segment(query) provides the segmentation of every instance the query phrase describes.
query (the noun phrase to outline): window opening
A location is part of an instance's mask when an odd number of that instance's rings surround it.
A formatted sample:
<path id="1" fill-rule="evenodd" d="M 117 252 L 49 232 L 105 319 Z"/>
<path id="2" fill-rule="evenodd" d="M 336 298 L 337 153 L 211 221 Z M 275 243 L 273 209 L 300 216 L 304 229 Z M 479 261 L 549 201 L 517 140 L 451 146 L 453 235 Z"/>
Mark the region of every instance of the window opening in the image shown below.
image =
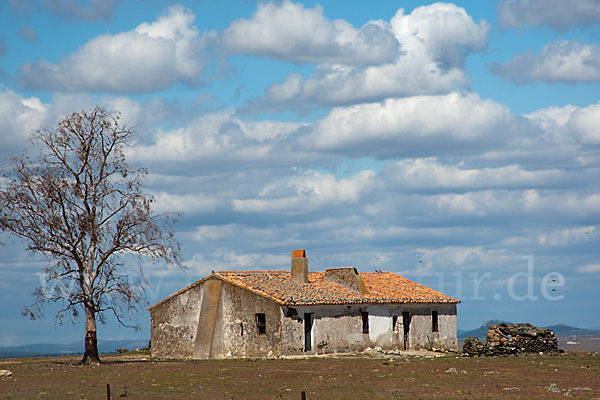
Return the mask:
<path id="1" fill-rule="evenodd" d="M 262 334 L 266 334 L 266 318 L 265 313 L 257 313 L 256 315 L 256 319 L 257 331 L 259 335 Z"/>
<path id="2" fill-rule="evenodd" d="M 398 333 L 398 316 L 392 316 L 392 329 L 394 333 Z"/>
<path id="3" fill-rule="evenodd" d="M 432 311 L 432 332 L 438 332 L 438 311 Z"/>

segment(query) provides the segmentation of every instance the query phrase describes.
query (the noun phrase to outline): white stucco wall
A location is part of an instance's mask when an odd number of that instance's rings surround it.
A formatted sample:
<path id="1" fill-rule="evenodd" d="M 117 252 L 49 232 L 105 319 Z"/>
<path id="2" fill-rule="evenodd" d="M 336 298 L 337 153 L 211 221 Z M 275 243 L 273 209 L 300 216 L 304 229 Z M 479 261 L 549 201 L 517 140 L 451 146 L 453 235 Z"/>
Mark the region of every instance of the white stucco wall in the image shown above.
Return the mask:
<path id="1" fill-rule="evenodd" d="M 314 320 L 311 335 L 313 352 L 318 353 L 358 351 L 377 346 L 387 349 L 403 349 L 404 342 L 402 314 L 405 310 L 411 314 L 411 322 L 409 336 L 409 348 L 415 349 L 424 348 L 428 349 L 433 347 L 449 350 L 457 350 L 456 327 L 456 306 L 452 304 L 396 304 L 394 305 L 347 305 L 300 307 L 293 307 L 298 316 L 294 320 L 282 314 L 282 354 L 289 354 L 302 352 L 304 348 L 304 332 L 303 319 L 305 313 L 313 313 Z M 364 334 L 362 328 L 362 312 L 367 312 L 369 320 L 369 334 Z M 432 332 L 432 310 L 438 311 L 438 332 Z M 397 331 L 392 327 L 394 315 L 397 317 Z"/>
<path id="2" fill-rule="evenodd" d="M 370 341 L 374 342 L 379 342 L 383 336 L 387 338 L 383 340 L 389 339 L 389 336 L 393 333 L 392 322 L 392 317 L 389 310 L 377 310 L 377 314 L 373 314 L 374 309 L 370 309 L 366 312 L 369 312 L 369 337 Z"/>

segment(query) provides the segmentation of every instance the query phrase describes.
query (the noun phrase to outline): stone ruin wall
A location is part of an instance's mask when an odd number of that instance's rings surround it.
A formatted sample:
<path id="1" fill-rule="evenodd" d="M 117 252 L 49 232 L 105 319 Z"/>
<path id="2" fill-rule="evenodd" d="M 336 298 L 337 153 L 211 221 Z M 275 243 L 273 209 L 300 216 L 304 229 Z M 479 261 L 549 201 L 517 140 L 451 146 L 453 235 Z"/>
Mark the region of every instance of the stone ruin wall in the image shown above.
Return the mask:
<path id="1" fill-rule="evenodd" d="M 486 343 L 481 343 L 477 337 L 468 337 L 464 342 L 462 354 L 466 356 L 501 356 L 522 354 L 529 353 L 555 353 L 559 351 L 557 339 L 553 331 L 544 328 L 540 328 L 527 323 L 519 324 L 502 324 L 490 326 L 486 335 Z"/>

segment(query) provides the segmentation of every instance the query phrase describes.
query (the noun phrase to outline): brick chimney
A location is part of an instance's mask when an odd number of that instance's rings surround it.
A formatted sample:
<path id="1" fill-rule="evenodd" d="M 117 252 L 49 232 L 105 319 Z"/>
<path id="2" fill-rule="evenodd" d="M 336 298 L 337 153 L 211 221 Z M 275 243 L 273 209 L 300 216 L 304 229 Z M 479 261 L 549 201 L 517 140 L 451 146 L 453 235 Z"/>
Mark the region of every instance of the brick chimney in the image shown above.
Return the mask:
<path id="1" fill-rule="evenodd" d="M 291 267 L 291 281 L 296 283 L 305 284 L 309 284 L 308 277 L 308 260 L 306 256 L 305 250 L 292 250 Z"/>

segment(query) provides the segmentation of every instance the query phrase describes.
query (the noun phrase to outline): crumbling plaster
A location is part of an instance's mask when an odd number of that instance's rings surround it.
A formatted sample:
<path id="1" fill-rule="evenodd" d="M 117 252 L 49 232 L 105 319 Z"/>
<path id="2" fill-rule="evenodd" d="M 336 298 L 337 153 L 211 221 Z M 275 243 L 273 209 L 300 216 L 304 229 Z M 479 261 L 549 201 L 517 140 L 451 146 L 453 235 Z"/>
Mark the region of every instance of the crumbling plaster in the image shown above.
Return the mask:
<path id="1" fill-rule="evenodd" d="M 327 305 L 292 308 L 299 317 L 293 318 L 286 317 L 285 306 L 282 318 L 282 349 L 284 354 L 296 354 L 304 351 L 304 334 L 303 321 L 305 313 L 312 313 L 314 320 L 312 331 L 312 353 L 322 353 L 360 351 L 368 347 L 380 347 L 384 349 L 402 349 L 404 344 L 402 312 L 406 311 L 411 313 L 411 324 L 409 334 L 409 348 L 416 349 L 434 347 L 449 350 L 457 350 L 456 329 L 456 306 L 443 304 L 395 304 L 391 305 Z M 438 310 L 438 333 L 432 333 L 431 310 Z M 368 312 L 369 333 L 365 334 L 362 330 L 362 312 Z M 397 331 L 392 325 L 395 315 L 397 319 Z"/>
<path id="2" fill-rule="evenodd" d="M 313 317 L 311 353 L 325 353 L 361 351 L 368 347 L 380 347 L 384 349 L 404 349 L 403 312 L 411 312 L 411 323 L 409 337 L 409 348 L 416 349 L 434 347 L 449 350 L 457 350 L 456 325 L 456 304 L 385 304 L 321 305 L 292 307 L 282 306 L 271 299 L 261 296 L 228 283 L 222 281 L 216 319 L 212 328 L 201 330 L 213 332 L 210 354 L 201 358 L 246 357 L 273 357 L 283 355 L 304 354 L 304 319 L 306 313 L 312 313 Z M 204 285 L 209 279 L 169 298 L 151 310 L 152 337 L 152 356 L 180 358 L 192 358 L 197 341 L 196 335 L 203 296 Z M 256 313 L 265 313 L 266 332 L 260 335 L 257 330 Z M 439 332 L 432 333 L 431 310 L 437 310 Z M 362 312 L 368 312 L 369 334 L 363 333 Z M 397 330 L 392 326 L 393 316 L 397 316 Z"/>
<path id="3" fill-rule="evenodd" d="M 151 310 L 151 347 L 153 356 L 161 357 L 184 358 L 191 358 L 194 350 L 200 307 L 202 300 L 203 289 L 202 285 L 197 285 L 185 291 L 174 296 L 159 304 Z"/>

